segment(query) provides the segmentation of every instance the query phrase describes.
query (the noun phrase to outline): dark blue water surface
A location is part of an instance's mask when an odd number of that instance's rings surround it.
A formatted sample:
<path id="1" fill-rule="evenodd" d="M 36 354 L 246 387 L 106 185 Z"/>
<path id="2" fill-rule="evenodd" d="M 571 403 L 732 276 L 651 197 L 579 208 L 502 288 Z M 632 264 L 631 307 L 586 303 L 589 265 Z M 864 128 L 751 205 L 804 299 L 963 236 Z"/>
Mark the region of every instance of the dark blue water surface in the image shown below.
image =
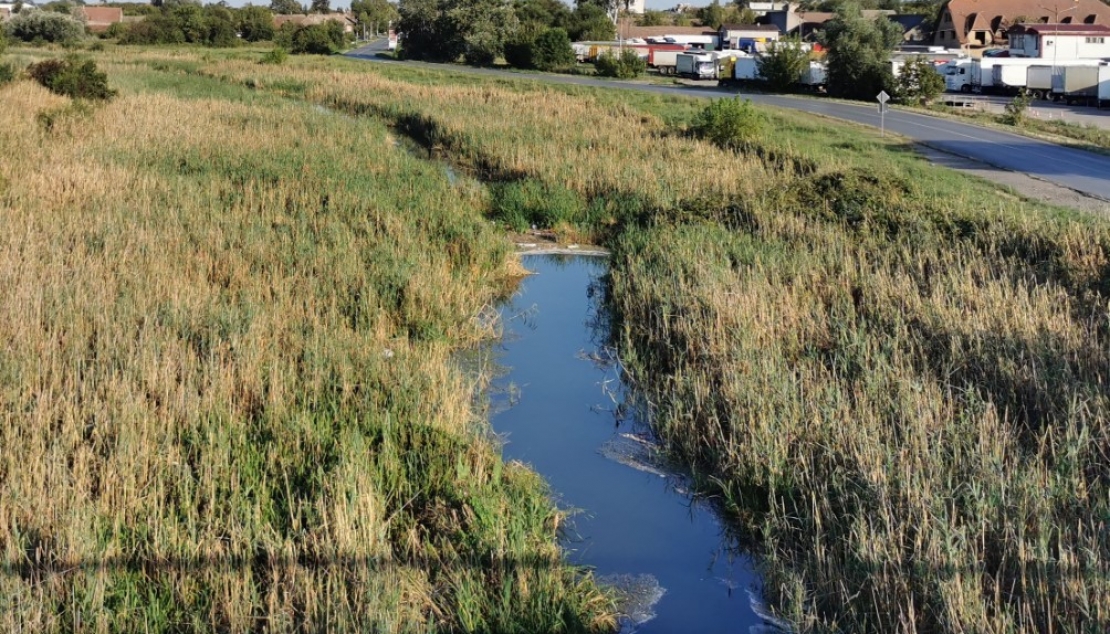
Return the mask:
<path id="1" fill-rule="evenodd" d="M 721 523 L 707 505 L 693 502 L 683 489 L 681 478 L 649 461 L 637 461 L 635 435 L 645 431 L 638 420 L 618 414 L 618 405 L 625 393 L 616 364 L 606 360 L 604 334 L 597 325 L 596 282 L 609 265 L 605 258 L 574 256 L 525 256 L 524 265 L 536 274 L 525 279 L 510 303 L 501 308 L 506 337 L 495 360 L 507 370 L 497 382 L 503 407 L 492 416 L 493 429 L 505 439 L 504 456 L 529 464 L 549 482 L 561 507 L 581 510 L 573 519 L 573 534 L 565 543 L 573 562 L 594 567 L 598 576 L 625 575 L 636 578 L 642 594 L 649 594 L 652 579 L 664 592 L 658 601 L 625 628 L 645 633 L 744 633 L 766 629 L 749 594 L 759 583 L 748 559 L 734 554 Z M 628 452 L 631 459 L 617 460 Z"/>

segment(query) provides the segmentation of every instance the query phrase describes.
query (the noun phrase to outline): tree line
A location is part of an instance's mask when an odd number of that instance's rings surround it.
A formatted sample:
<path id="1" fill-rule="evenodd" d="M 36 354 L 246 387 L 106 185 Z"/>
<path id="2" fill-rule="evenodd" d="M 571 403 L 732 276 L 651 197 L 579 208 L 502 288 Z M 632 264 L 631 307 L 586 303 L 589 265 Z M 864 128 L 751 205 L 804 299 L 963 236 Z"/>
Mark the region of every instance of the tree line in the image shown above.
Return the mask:
<path id="1" fill-rule="evenodd" d="M 402 35 L 402 53 L 406 58 L 443 62 L 462 60 L 474 65 L 488 65 L 501 56 L 515 66 L 548 70 L 574 63 L 573 54 L 570 50 L 570 41 L 612 41 L 617 33 L 610 13 L 617 7 L 602 0 L 580 0 L 574 9 L 558 0 L 401 0 L 398 7 L 400 15 L 398 28 Z"/>

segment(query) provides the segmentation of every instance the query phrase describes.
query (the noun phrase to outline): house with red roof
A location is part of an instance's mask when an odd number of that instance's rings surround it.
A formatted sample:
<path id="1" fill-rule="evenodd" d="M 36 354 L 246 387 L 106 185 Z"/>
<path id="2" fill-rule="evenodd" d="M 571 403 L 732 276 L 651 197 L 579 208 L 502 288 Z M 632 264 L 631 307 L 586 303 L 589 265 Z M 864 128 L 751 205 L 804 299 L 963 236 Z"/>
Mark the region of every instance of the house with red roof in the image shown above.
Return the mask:
<path id="1" fill-rule="evenodd" d="M 77 5 L 74 9 L 74 16 L 83 21 L 90 32 L 97 33 L 107 31 L 112 24 L 119 23 L 124 21 L 123 10 L 120 8 Z"/>
<path id="2" fill-rule="evenodd" d="M 1016 24 L 1070 24 L 1083 25 L 1110 24 L 1110 7 L 1099 0 L 950 0 L 942 6 L 934 31 L 934 45 L 950 48 L 982 48 L 1007 44 L 1007 32 Z"/>

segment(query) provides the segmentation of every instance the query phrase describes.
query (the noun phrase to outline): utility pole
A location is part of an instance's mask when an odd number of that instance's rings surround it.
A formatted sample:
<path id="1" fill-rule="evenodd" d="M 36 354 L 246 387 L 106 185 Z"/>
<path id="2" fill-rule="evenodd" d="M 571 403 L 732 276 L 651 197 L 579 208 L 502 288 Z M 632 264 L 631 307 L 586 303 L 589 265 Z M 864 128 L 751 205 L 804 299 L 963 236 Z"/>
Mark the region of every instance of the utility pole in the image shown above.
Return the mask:
<path id="1" fill-rule="evenodd" d="M 1079 5 L 1079 0 L 1074 0 L 1072 6 L 1062 9 L 1059 4 L 1054 5 L 1051 9 L 1041 5 L 1040 8 L 1046 11 L 1053 11 L 1054 15 L 1054 32 L 1052 44 L 1053 46 L 1052 75 L 1054 79 L 1057 73 L 1058 55 L 1059 44 L 1058 43 L 1060 19 L 1059 14 L 1078 9 Z"/>

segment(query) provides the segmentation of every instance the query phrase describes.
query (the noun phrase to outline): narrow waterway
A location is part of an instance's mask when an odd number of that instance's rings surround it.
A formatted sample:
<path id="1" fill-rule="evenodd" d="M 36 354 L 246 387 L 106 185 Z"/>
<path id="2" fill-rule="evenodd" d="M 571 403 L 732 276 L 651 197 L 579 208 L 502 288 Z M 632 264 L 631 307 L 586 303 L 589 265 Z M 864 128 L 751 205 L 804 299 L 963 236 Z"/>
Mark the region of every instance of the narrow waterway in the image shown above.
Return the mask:
<path id="1" fill-rule="evenodd" d="M 747 558 L 736 554 L 723 527 L 708 505 L 691 500 L 682 479 L 657 460 L 643 424 L 621 405 L 627 390 L 621 382 L 619 367 L 605 351 L 604 330 L 598 319 L 597 282 L 609 263 L 602 257 L 540 255 L 524 257 L 524 265 L 536 274 L 525 279 L 511 301 L 501 308 L 506 334 L 495 361 L 507 371 L 499 380 L 492 426 L 505 439 L 504 457 L 528 463 L 549 482 L 561 507 L 579 509 L 565 545 L 573 562 L 592 566 L 599 578 L 631 593 L 625 630 L 647 633 L 696 632 L 704 634 L 779 631 L 759 615 L 758 580 Z"/>

